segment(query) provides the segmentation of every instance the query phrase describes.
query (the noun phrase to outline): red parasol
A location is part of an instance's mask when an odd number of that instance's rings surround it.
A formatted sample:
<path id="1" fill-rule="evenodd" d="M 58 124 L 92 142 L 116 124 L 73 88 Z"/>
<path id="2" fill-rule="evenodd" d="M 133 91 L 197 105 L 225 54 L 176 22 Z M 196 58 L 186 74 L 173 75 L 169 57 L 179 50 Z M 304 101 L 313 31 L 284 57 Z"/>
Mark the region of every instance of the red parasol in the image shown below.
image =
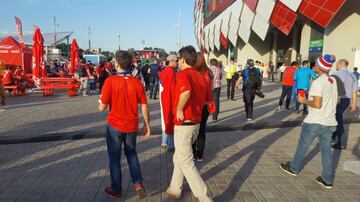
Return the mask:
<path id="1" fill-rule="evenodd" d="M 72 76 L 73 75 L 74 71 L 75 73 L 78 67 L 79 67 L 80 57 L 79 52 L 79 48 L 77 43 L 75 39 L 73 39 L 72 42 L 71 46 L 71 50 L 70 57 L 71 55 L 70 68 L 69 72 Z"/>
<path id="2" fill-rule="evenodd" d="M 33 78 L 34 80 L 36 85 L 38 85 L 40 81 L 40 79 L 46 76 L 46 70 L 44 60 L 44 44 L 43 46 L 44 41 L 43 37 L 39 28 L 38 27 L 35 31 L 33 38 L 33 52 L 32 50 L 33 56 Z"/>

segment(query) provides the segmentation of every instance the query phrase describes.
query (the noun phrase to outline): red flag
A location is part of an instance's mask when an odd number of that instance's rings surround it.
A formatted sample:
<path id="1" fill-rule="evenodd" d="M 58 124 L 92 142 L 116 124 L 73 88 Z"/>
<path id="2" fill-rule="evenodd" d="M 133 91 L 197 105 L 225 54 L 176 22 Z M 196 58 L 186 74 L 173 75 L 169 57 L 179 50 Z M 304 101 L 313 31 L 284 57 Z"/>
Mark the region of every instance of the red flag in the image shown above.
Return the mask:
<path id="1" fill-rule="evenodd" d="M 23 49 L 25 47 L 24 44 L 24 40 L 22 30 L 22 24 L 20 19 L 16 17 L 15 16 L 16 25 L 19 38 L 19 41 Z"/>
<path id="2" fill-rule="evenodd" d="M 75 73 L 76 71 L 80 64 L 79 65 L 80 60 L 79 49 L 78 45 L 75 39 L 74 38 L 71 44 L 71 51 L 70 56 L 71 58 L 70 63 L 70 67 L 69 71 L 70 75 L 73 75 L 74 71 Z"/>
<path id="3" fill-rule="evenodd" d="M 33 78 L 35 82 L 36 85 L 38 86 L 40 83 L 41 78 L 46 77 L 46 70 L 44 60 L 44 47 L 43 45 L 44 41 L 43 37 L 39 28 L 35 31 L 33 38 Z"/>

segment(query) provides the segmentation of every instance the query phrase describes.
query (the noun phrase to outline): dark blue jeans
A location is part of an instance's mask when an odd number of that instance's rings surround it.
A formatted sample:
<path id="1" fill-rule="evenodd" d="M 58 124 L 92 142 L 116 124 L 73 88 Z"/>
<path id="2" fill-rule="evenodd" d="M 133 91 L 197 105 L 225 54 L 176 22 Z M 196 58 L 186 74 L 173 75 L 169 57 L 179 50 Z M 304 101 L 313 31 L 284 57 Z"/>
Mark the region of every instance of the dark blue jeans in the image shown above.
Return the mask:
<path id="1" fill-rule="evenodd" d="M 333 133 L 332 138 L 334 141 L 337 137 L 338 143 L 341 147 L 346 148 L 347 140 L 343 123 L 343 114 L 350 104 L 350 98 L 341 98 L 339 103 L 337 104 L 336 113 L 336 119 L 338 123 L 336 131 Z"/>
<path id="2" fill-rule="evenodd" d="M 220 87 L 218 88 L 214 88 L 212 91 L 213 98 L 216 105 L 216 109 L 215 113 L 212 114 L 213 120 L 217 120 L 218 118 L 218 116 L 220 108 L 220 97 L 221 89 Z"/>
<path id="3" fill-rule="evenodd" d="M 94 78 L 89 78 L 89 82 L 88 80 L 90 86 L 90 90 L 93 91 L 97 90 L 96 89 L 96 82 Z"/>
<path id="4" fill-rule="evenodd" d="M 111 187 L 113 191 L 118 192 L 122 192 L 122 179 L 121 164 L 121 160 L 122 144 L 124 144 L 124 150 L 127 161 L 129 166 L 130 174 L 133 183 L 142 183 L 143 179 L 141 173 L 140 166 L 137 154 L 136 147 L 136 142 L 137 134 L 136 132 L 130 133 L 124 133 L 115 129 L 109 125 L 107 127 L 107 135 L 106 139 L 107 143 L 108 153 L 110 163 Z"/>
<path id="5" fill-rule="evenodd" d="M 283 85 L 282 88 L 282 92 L 279 102 L 279 106 L 283 106 L 282 105 L 284 101 L 286 96 L 286 109 L 289 109 L 289 104 L 290 106 L 292 92 L 293 86 L 287 86 Z"/>
<path id="6" fill-rule="evenodd" d="M 159 78 L 153 78 L 151 85 L 150 94 L 150 99 L 153 98 L 155 99 L 157 95 L 159 88 Z"/>
<path id="7" fill-rule="evenodd" d="M 331 134 L 336 130 L 336 126 L 325 126 L 318 124 L 314 124 L 304 123 L 302 128 L 300 137 L 295 155 L 293 160 L 291 163 L 290 168 L 294 173 L 299 173 L 301 166 L 303 160 L 311 144 L 317 136 L 318 140 L 319 139 L 321 155 L 322 165 L 323 170 L 321 176 L 323 180 L 327 183 L 332 184 L 333 182 L 332 167 L 332 161 L 331 138 Z"/>

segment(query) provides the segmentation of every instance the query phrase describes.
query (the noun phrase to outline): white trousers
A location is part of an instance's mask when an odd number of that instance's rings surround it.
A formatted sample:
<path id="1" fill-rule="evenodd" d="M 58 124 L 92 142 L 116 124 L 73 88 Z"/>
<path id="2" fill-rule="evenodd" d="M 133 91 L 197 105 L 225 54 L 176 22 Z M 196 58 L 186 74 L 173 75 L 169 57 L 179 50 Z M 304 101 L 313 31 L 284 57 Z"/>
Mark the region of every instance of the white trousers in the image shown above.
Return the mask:
<path id="1" fill-rule="evenodd" d="M 185 177 L 194 195 L 202 202 L 210 202 L 214 201 L 208 196 L 208 191 L 207 187 L 202 178 L 193 160 L 193 154 L 192 145 L 197 138 L 199 130 L 199 124 L 195 125 L 189 126 L 175 126 L 174 131 L 175 152 L 173 158 L 174 165 L 174 169 L 172 179 L 170 185 L 170 192 L 177 194 L 181 194 L 183 185 L 184 177 Z"/>

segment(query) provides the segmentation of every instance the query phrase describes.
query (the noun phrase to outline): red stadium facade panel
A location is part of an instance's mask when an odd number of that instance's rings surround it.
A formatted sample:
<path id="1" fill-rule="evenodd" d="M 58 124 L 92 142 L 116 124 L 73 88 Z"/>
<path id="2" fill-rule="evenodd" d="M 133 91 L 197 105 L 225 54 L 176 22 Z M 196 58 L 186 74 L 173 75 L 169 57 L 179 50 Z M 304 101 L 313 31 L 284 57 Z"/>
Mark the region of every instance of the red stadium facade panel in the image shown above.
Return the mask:
<path id="1" fill-rule="evenodd" d="M 256 11 L 257 3 L 258 5 L 258 0 L 244 0 L 244 2 L 250 9 L 251 10 L 254 12 Z"/>
<path id="2" fill-rule="evenodd" d="M 345 0 L 303 0 L 302 4 L 300 6 L 299 10 L 302 14 L 320 25 L 324 28 L 328 26 L 328 25 L 339 10 L 345 2 Z"/>
<path id="3" fill-rule="evenodd" d="M 276 4 L 271 17 L 271 23 L 275 26 L 282 32 L 286 35 L 288 35 L 290 32 L 296 20 L 297 16 L 298 15 L 284 4 L 282 2 L 278 1 Z"/>

